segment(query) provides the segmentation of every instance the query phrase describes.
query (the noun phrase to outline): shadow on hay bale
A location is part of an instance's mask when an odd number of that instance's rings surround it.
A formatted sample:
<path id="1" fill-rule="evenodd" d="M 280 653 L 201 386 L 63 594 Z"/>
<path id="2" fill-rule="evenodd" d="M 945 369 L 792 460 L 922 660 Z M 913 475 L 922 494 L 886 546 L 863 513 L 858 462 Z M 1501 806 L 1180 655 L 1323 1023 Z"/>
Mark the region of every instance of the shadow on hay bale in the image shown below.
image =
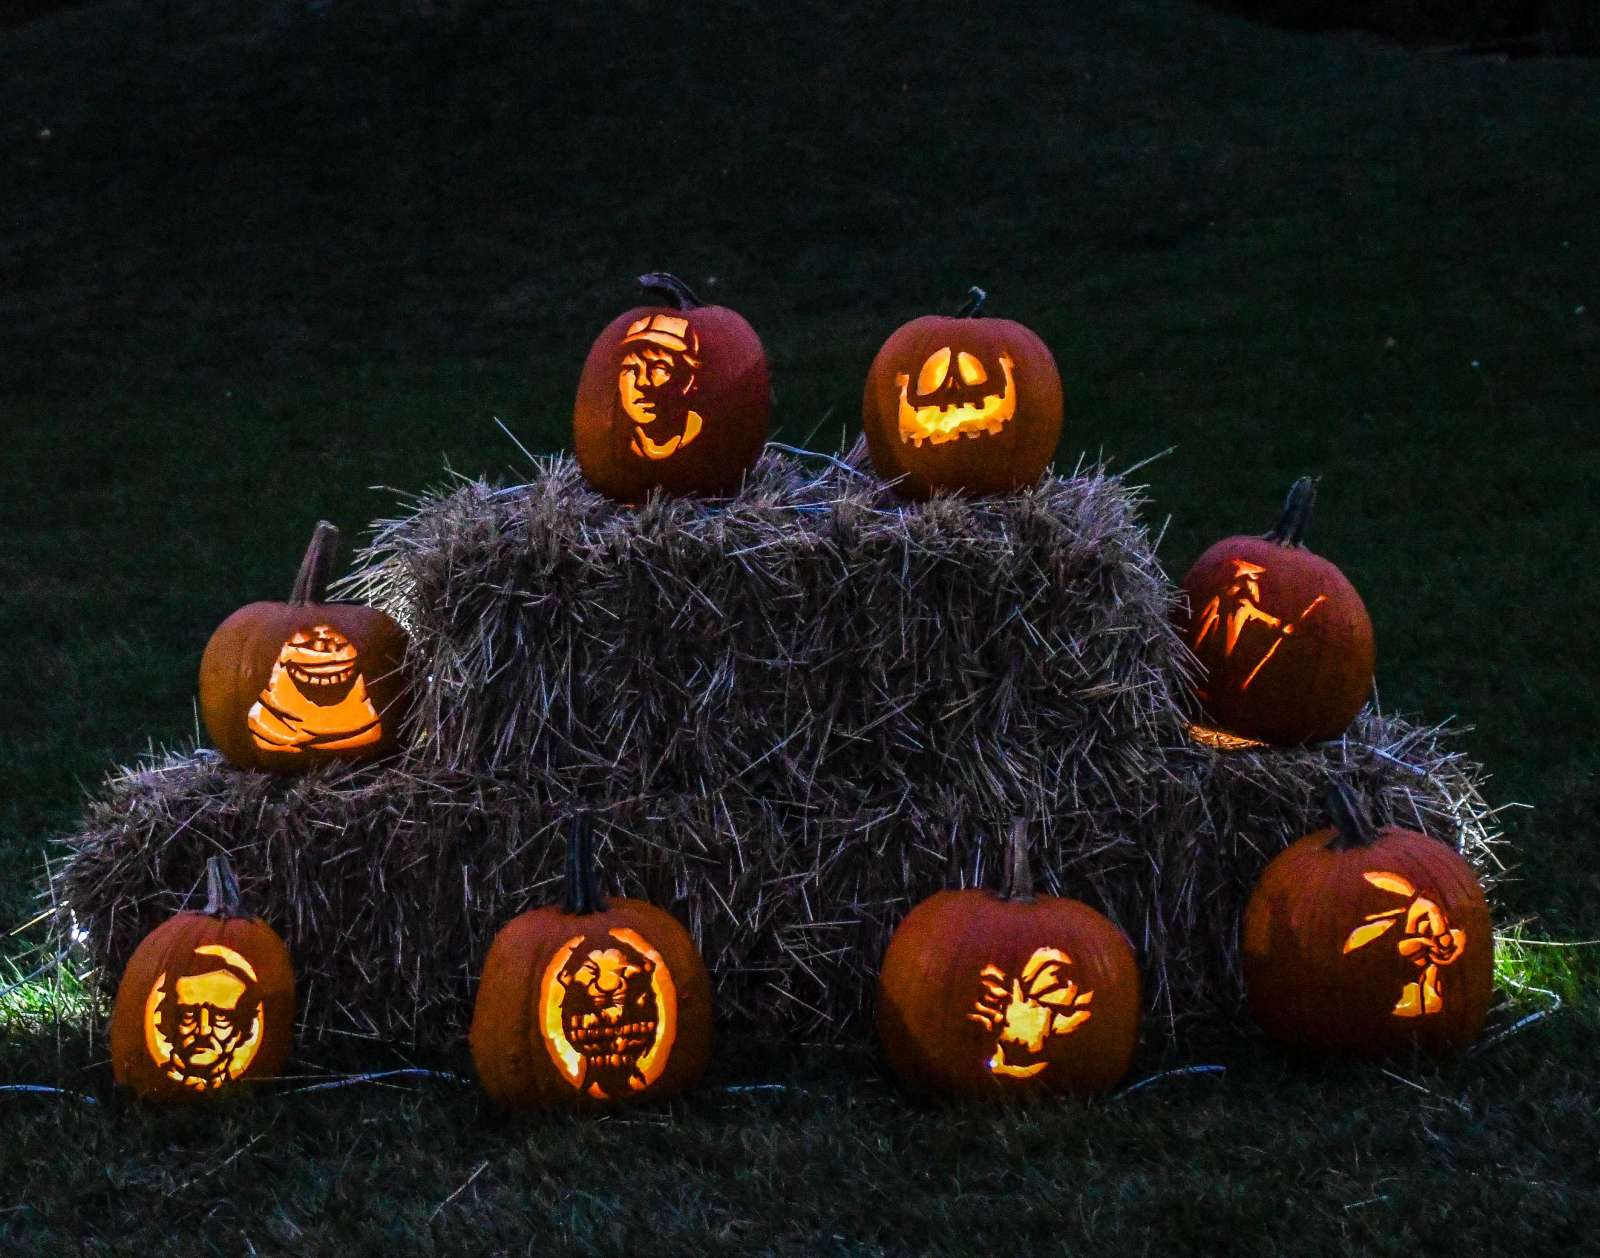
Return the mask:
<path id="1" fill-rule="evenodd" d="M 55 895 L 89 931 L 105 976 L 114 977 L 145 930 L 184 904 L 212 851 L 228 850 L 248 901 L 285 935 L 297 960 L 308 1036 L 356 1032 L 435 1049 L 457 1044 L 467 1024 L 474 979 L 499 923 L 557 893 L 563 830 L 575 813 L 591 813 L 612 889 L 667 905 L 689 924 L 714 975 L 725 1026 L 827 1039 L 861 1030 L 886 938 L 911 904 L 939 888 L 987 881 L 995 836 L 1013 814 L 1029 818 L 1042 883 L 1099 906 L 1133 938 L 1162 1034 L 1190 1015 L 1235 1016 L 1240 1006 L 1236 925 L 1251 884 L 1272 854 L 1317 824 L 1328 777 L 1342 775 L 1397 819 L 1429 829 L 1484 865 L 1491 836 L 1475 770 L 1438 731 L 1367 713 L 1343 740 L 1308 749 L 1217 752 L 1189 744 L 1175 690 L 1185 660 L 1167 619 L 1175 592 L 1155 562 L 1129 489 L 1101 472 L 1055 480 L 1013 500 L 901 507 L 843 461 L 815 473 L 770 452 L 744 492 L 723 508 L 673 501 L 625 512 L 591 494 L 565 459 L 545 464 L 532 484 L 497 490 L 476 482 L 419 502 L 411 516 L 383 524 L 349 585 L 409 623 L 422 685 L 403 756 L 377 767 L 326 770 L 291 780 L 234 771 L 205 751 L 126 771 L 112 778 L 56 875 Z"/>

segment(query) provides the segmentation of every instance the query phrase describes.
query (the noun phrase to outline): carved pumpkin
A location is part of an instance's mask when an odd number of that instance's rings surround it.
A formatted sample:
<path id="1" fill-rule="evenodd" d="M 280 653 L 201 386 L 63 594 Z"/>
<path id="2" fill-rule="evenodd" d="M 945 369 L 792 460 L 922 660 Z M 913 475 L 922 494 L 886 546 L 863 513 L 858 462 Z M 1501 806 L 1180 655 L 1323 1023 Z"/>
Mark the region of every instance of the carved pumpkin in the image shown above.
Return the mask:
<path id="1" fill-rule="evenodd" d="M 1036 334 L 1014 321 L 979 317 L 986 293 L 977 287 L 955 317 L 923 316 L 901 326 L 881 347 L 869 371 L 863 403 L 863 426 L 874 467 L 905 497 L 922 500 L 938 490 L 985 494 L 1009 493 L 1033 485 L 1048 468 L 1059 439 L 1063 407 L 1061 381 L 1052 354 Z"/>
<path id="2" fill-rule="evenodd" d="M 1350 793 L 1342 785 L 1329 794 L 1334 826 L 1303 837 L 1279 854 L 1265 869 L 1247 905 L 1243 927 L 1243 963 L 1250 1003 L 1258 1023 L 1278 1042 L 1299 1049 L 1380 1056 L 1415 1044 L 1436 1052 L 1464 1047 L 1477 1036 L 1485 1019 L 1493 988 L 1493 928 L 1482 888 L 1470 864 L 1452 848 L 1424 834 L 1390 825 L 1374 832 L 1359 816 Z"/>
<path id="3" fill-rule="evenodd" d="M 640 276 L 640 287 L 665 303 L 631 309 L 609 324 L 592 346 L 581 374 L 574 410 L 574 450 L 582 472 L 596 490 L 622 502 L 640 503 L 656 488 L 675 494 L 727 495 L 736 491 L 764 448 L 771 416 L 771 391 L 765 352 L 755 332 L 739 314 L 722 306 L 703 306 L 682 281 L 663 272 Z"/>
<path id="4" fill-rule="evenodd" d="M 1093 1094 L 1108 1091 L 1125 1075 L 1138 1042 L 1139 978 L 1132 949 L 1120 929 L 1091 907 L 1071 899 L 1034 895 L 1021 823 L 1009 839 L 1006 881 L 998 894 L 976 889 L 940 892 L 916 906 L 896 930 L 886 950 L 877 991 L 876 1026 L 886 1061 L 896 1076 L 914 1091 L 947 1095 Z"/>
<path id="5" fill-rule="evenodd" d="M 208 864 L 208 902 L 203 912 L 180 912 L 143 938 L 125 969 L 114 1002 L 110 1033 L 114 1079 L 150 1100 L 165 1101 L 207 1097 L 242 1081 L 271 1078 L 281 1073 L 291 1042 L 295 1011 L 294 977 L 288 949 L 276 932 L 260 918 L 240 916 L 238 887 L 224 857 L 216 855 Z"/>
<path id="6" fill-rule="evenodd" d="M 598 892 L 586 823 L 574 825 L 568 839 L 565 904 L 534 909 L 511 920 L 495 936 L 480 980 L 469 1039 L 480 1082 L 490 1097 L 503 1107 L 592 1108 L 669 1097 L 693 1085 L 708 1061 L 712 1030 L 711 980 L 688 933 L 671 914 L 647 902 L 623 898 L 603 899 Z"/>
<path id="7" fill-rule="evenodd" d="M 1209 719 L 1229 735 L 1287 746 L 1341 735 L 1367 700 L 1373 681 L 1375 655 L 1372 625 L 1358 592 L 1334 564 L 1304 548 L 1303 539 L 1317 494 L 1313 480 L 1302 476 L 1291 488 L 1278 526 L 1265 536 L 1231 536 L 1204 551 L 1182 582 L 1188 604 L 1179 621 L 1184 639 L 1203 669 L 1196 693 Z"/>
<path id="8" fill-rule="evenodd" d="M 388 615 L 370 607 L 322 602 L 338 541 L 338 529 L 324 520 L 317 525 L 288 602 L 254 602 L 231 614 L 213 634 L 201 659 L 198 705 L 211 739 L 231 764 L 292 774 L 332 759 L 366 760 L 393 750 L 407 695 L 404 669 L 407 635 Z"/>

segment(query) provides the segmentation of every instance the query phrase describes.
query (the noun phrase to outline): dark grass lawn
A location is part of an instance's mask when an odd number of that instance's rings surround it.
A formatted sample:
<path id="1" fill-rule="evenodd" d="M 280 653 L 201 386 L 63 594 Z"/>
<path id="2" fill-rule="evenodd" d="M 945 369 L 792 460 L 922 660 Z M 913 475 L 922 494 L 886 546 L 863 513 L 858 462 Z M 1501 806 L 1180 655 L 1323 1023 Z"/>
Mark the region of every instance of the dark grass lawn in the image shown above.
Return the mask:
<path id="1" fill-rule="evenodd" d="M 1268 30 L 1183 2 L 886 9 L 820 5 L 469 4 L 426 18 L 408 4 L 222 5 L 195 2 L 88 5 L 0 36 L 0 630 L 12 650 L 0 768 L 0 924 L 29 918 L 43 861 L 109 766 L 194 737 L 194 671 L 209 630 L 239 603 L 285 590 L 310 522 L 324 515 L 353 532 L 450 468 L 511 478 L 524 461 L 492 416 L 536 451 L 562 448 L 582 353 L 642 270 L 669 267 L 747 314 L 770 348 L 782 437 L 831 449 L 854 426 L 866 364 L 892 327 L 984 283 L 994 313 L 1023 319 L 1055 349 L 1069 398 L 1061 465 L 1087 452 L 1125 466 L 1172 447 L 1141 473 L 1172 570 L 1221 533 L 1265 527 L 1294 473 L 1324 475 L 1313 545 L 1342 563 L 1373 611 L 1384 705 L 1473 727 L 1464 744 L 1491 767 L 1510 845 L 1501 919 L 1544 941 L 1600 939 L 1594 495 L 1600 472 L 1600 63 L 1452 59 Z M 1144 1053 L 1136 1069 L 1225 1062 L 1228 1074 L 1171 1078 L 1116 1101 L 1003 1113 L 916 1110 L 891 1093 L 866 1053 L 728 1044 L 708 1089 L 669 1108 L 600 1121 L 496 1121 L 470 1091 L 449 1083 L 268 1098 L 202 1115 L 153 1115 L 119 1102 L 76 1002 L 34 985 L 0 1003 L 0 1081 L 66 1084 L 101 1103 L 0 1094 L 0 1253 L 749 1252 L 1296 1252 L 1583 1252 L 1600 1226 L 1596 949 L 1537 945 L 1509 956 L 1506 977 L 1561 994 L 1562 1012 L 1463 1062 L 1341 1069 L 1290 1063 L 1253 1040 L 1218 1035 Z M 37 929 L 0 943 L 0 974 L 33 965 Z M 359 1046 L 299 1062 L 306 1074 L 366 1065 Z M 1517 989 L 1515 1016 L 1550 1002 Z"/>

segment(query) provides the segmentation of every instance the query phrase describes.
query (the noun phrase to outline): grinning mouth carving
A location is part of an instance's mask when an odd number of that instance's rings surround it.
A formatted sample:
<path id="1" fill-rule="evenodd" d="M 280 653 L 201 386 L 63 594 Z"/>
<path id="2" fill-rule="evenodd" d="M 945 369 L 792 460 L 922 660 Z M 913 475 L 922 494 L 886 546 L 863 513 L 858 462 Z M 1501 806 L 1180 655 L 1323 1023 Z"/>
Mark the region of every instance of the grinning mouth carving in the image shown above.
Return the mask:
<path id="1" fill-rule="evenodd" d="M 359 651 L 354 643 L 331 625 L 321 624 L 296 631 L 285 643 L 270 673 L 267 685 L 247 715 L 247 725 L 258 750 L 299 755 L 306 749 L 345 750 L 366 746 L 382 738 L 381 722 L 358 669 Z"/>
<path id="2" fill-rule="evenodd" d="M 999 361 L 1005 379 L 1001 392 L 985 395 L 977 402 L 952 402 L 916 405 L 908 393 L 910 378 L 907 373 L 896 373 L 896 383 L 899 390 L 898 428 L 901 439 L 920 447 L 924 440 L 933 446 L 953 441 L 963 436 L 971 438 L 986 434 L 997 435 L 1015 414 L 1016 398 L 1012 358 L 1002 351 Z"/>

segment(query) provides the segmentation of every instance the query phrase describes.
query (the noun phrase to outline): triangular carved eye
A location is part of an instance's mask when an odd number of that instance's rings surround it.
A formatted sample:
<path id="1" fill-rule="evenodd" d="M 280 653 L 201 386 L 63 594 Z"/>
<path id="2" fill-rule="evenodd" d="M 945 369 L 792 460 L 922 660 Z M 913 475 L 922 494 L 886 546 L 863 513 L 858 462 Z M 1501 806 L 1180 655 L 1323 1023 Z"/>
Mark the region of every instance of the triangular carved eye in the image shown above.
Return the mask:
<path id="1" fill-rule="evenodd" d="M 926 396 L 936 391 L 945 382 L 951 358 L 951 350 L 947 347 L 942 347 L 928 357 L 919 372 L 917 386 L 919 395 Z"/>
<path id="2" fill-rule="evenodd" d="M 963 383 L 969 386 L 975 386 L 983 383 L 988 379 L 988 374 L 978 359 L 970 353 L 960 352 L 957 357 L 958 372 Z"/>

